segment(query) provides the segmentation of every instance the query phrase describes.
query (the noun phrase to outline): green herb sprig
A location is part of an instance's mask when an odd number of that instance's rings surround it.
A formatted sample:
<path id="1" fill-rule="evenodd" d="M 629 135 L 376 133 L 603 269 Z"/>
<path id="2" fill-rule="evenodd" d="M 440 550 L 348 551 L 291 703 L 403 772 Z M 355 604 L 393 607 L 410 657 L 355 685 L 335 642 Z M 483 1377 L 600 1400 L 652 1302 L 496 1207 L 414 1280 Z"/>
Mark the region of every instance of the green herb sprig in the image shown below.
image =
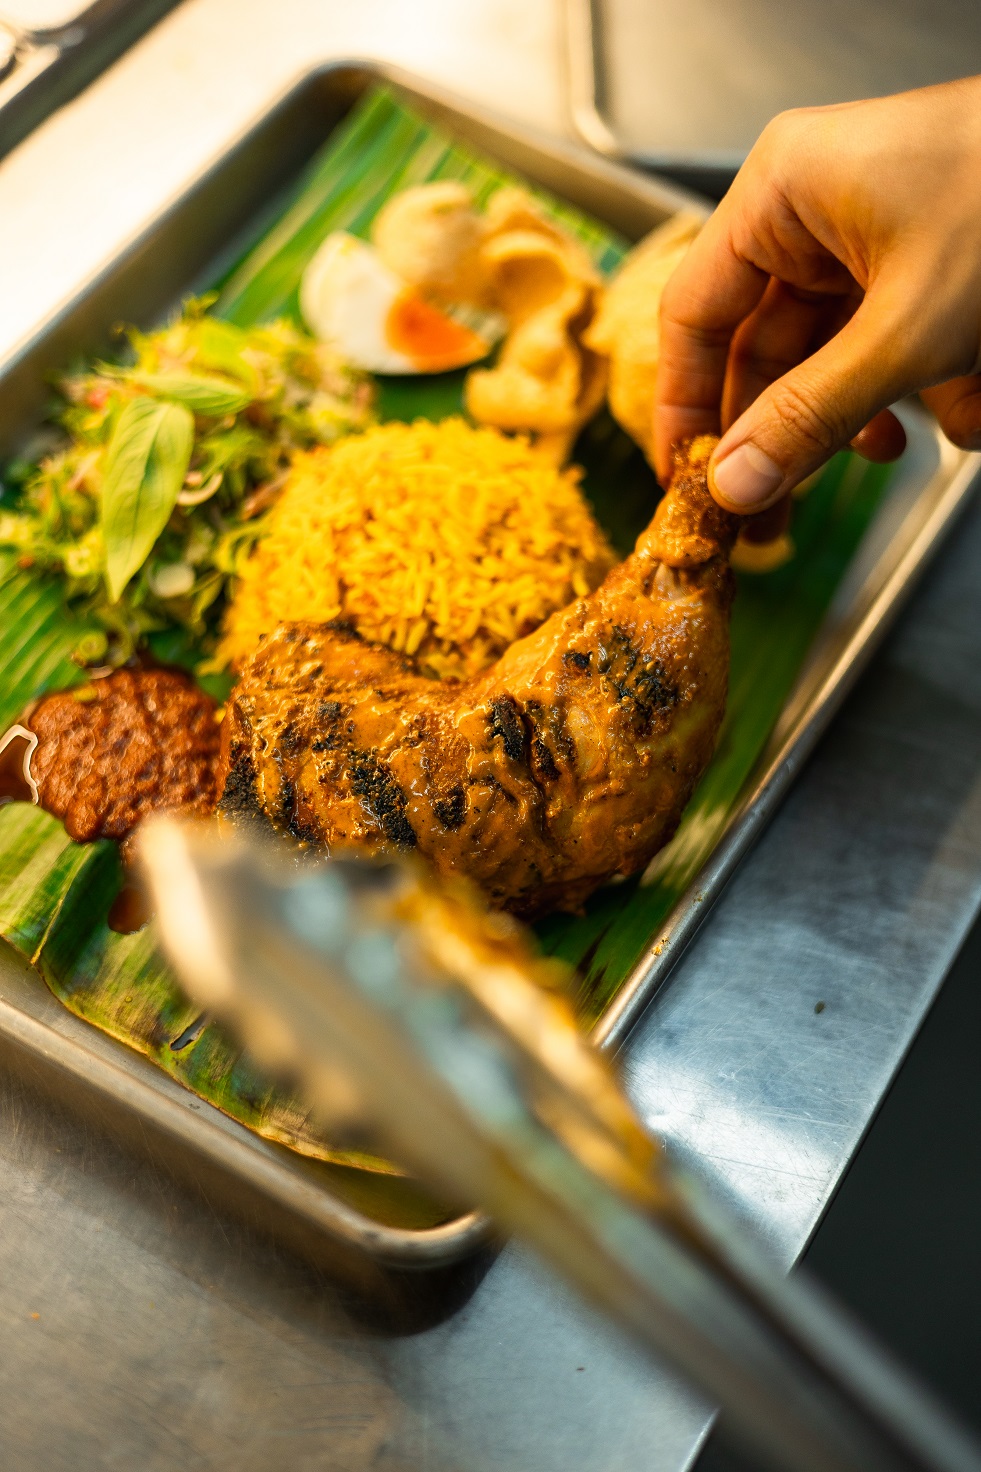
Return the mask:
<path id="1" fill-rule="evenodd" d="M 36 465 L 9 466 L 0 507 L 0 548 L 12 549 L 22 567 L 47 571 L 61 578 L 69 607 L 96 627 L 77 654 L 87 662 L 123 663 L 143 640 L 156 636 L 193 650 L 199 662 L 211 653 L 224 596 L 258 537 L 293 453 L 364 428 L 374 420 L 374 384 L 288 320 L 245 329 L 207 315 L 213 297 L 188 301 L 173 322 L 153 333 L 128 330 L 132 361 L 122 365 L 103 363 L 61 382 L 63 445 Z"/>
<path id="2" fill-rule="evenodd" d="M 194 438 L 194 416 L 183 403 L 140 396 L 129 400 L 122 408 L 106 450 L 102 492 L 101 523 L 105 552 L 105 583 L 110 601 L 117 603 L 129 581 L 143 565 L 174 510 L 190 464 Z"/>

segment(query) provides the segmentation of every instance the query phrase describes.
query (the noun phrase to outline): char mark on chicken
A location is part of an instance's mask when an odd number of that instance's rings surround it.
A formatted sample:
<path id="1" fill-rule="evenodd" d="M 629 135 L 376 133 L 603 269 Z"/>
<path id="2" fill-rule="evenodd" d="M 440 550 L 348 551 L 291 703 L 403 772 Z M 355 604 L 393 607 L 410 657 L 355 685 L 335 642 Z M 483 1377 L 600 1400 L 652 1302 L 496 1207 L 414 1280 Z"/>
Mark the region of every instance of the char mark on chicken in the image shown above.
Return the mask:
<path id="1" fill-rule="evenodd" d="M 714 441 L 705 436 L 680 447 L 671 486 L 632 555 L 610 573 L 599 589 L 554 615 L 534 633 L 518 641 L 483 675 L 460 684 L 421 677 L 411 661 L 361 639 L 347 625 L 283 625 L 264 641 L 243 673 L 222 726 L 223 811 L 258 810 L 279 830 L 332 852 L 354 850 L 379 855 L 415 848 L 443 874 L 465 874 L 479 885 L 493 904 L 529 917 L 556 908 L 577 911 L 594 888 L 615 875 L 636 873 L 669 840 L 712 752 L 726 701 L 732 578 L 727 559 L 738 524 L 710 498 L 705 473 Z"/>

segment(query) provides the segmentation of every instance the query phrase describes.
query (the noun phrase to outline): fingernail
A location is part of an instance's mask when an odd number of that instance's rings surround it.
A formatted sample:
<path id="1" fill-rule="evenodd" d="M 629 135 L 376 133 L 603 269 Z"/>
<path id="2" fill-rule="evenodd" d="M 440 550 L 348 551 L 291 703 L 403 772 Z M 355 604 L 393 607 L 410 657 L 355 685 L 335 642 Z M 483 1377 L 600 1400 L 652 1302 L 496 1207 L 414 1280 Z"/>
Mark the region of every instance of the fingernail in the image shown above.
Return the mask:
<path id="1" fill-rule="evenodd" d="M 759 506 L 768 500 L 781 485 L 785 478 L 783 470 L 755 445 L 747 441 L 710 467 L 710 487 L 731 507 L 742 512 Z"/>

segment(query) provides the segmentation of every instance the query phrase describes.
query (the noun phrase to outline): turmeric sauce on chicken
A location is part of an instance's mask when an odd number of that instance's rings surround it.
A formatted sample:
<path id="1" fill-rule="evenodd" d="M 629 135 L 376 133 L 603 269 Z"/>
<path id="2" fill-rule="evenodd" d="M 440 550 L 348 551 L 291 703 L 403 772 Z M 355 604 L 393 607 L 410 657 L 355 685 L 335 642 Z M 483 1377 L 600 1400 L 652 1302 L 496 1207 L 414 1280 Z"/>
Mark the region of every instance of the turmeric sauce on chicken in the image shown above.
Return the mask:
<path id="1" fill-rule="evenodd" d="M 169 808 L 206 816 L 219 799 L 225 815 L 255 814 L 303 845 L 380 855 L 415 849 L 443 876 L 464 875 L 479 885 L 491 904 L 523 916 L 579 908 L 597 886 L 615 875 L 636 873 L 670 839 L 713 749 L 726 700 L 733 579 L 727 561 L 738 523 L 711 500 L 705 470 L 715 441 L 704 436 L 680 448 L 670 488 L 632 555 L 611 571 L 596 592 L 578 599 L 511 647 L 484 673 L 467 681 L 441 681 L 422 675 L 414 661 L 362 636 L 341 622 L 281 624 L 248 661 L 219 731 L 215 703 L 179 670 L 120 670 L 81 689 L 44 697 L 22 719 L 38 743 L 32 762 L 39 800 L 77 840 L 116 838 L 127 860 L 136 826 L 150 811 Z"/>
<path id="2" fill-rule="evenodd" d="M 680 448 L 670 488 L 634 552 L 590 595 L 577 600 L 513 645 L 481 676 L 458 683 L 436 681 L 421 675 L 412 660 L 360 637 L 344 623 L 283 623 L 247 662 L 223 723 L 220 779 L 225 814 L 259 813 L 293 839 L 331 851 L 359 851 L 376 855 L 415 848 L 443 875 L 465 874 L 479 885 L 492 904 L 529 917 L 557 908 L 575 911 L 601 882 L 642 869 L 673 834 L 694 787 L 712 754 L 726 699 L 733 581 L 727 560 L 738 522 L 715 504 L 707 488 L 706 468 L 715 440 L 704 436 Z"/>

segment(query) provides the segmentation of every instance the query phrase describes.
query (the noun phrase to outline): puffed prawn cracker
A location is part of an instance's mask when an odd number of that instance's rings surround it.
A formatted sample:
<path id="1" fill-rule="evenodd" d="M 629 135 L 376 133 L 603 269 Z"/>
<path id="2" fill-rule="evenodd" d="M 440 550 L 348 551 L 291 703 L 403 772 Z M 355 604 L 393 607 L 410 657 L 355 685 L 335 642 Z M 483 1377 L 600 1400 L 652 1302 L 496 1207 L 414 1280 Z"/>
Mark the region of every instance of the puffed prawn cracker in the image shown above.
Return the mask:
<path id="1" fill-rule="evenodd" d="M 609 359 L 609 405 L 614 417 L 651 459 L 653 452 L 653 413 L 660 344 L 659 315 L 661 299 L 666 284 L 698 234 L 702 221 L 694 214 L 680 213 L 645 238 L 628 256 L 607 289 L 597 314 L 583 335 L 584 345 Z"/>
<path id="2" fill-rule="evenodd" d="M 488 305 L 485 275 L 478 253 L 484 238 L 484 222 L 474 207 L 470 189 L 459 181 L 444 180 L 410 187 L 393 196 L 380 210 L 372 225 L 371 238 L 382 260 L 398 277 L 425 293 L 445 302 L 464 302 L 479 306 Z"/>

